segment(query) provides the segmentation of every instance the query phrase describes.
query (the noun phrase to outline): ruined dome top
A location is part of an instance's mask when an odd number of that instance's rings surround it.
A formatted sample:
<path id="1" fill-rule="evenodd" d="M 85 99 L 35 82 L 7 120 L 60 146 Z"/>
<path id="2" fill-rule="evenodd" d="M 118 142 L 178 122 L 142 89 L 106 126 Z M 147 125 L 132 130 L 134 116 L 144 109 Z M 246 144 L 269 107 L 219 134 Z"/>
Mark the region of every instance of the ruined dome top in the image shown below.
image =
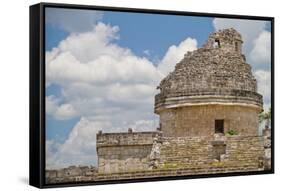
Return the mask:
<path id="1" fill-rule="evenodd" d="M 257 83 L 251 71 L 251 67 L 248 63 L 247 65 L 245 56 L 241 53 L 243 40 L 241 36 L 235 29 L 231 28 L 230 29 L 220 30 L 210 34 L 208 40 L 203 46 L 203 47 L 191 52 L 187 52 L 182 60 L 176 64 L 174 71 L 169 74 L 162 80 L 159 86 L 160 92 L 155 98 L 155 111 L 156 111 L 165 106 L 179 105 L 184 104 L 202 104 L 208 102 L 242 103 L 249 103 L 261 107 L 262 103 L 262 96 L 257 93 Z"/>
<path id="2" fill-rule="evenodd" d="M 231 50 L 235 50 L 235 45 L 238 49 L 237 51 L 241 53 L 241 44 L 243 43 L 242 39 L 241 34 L 236 31 L 236 30 L 232 28 L 228 28 L 230 29 L 219 30 L 210 34 L 208 39 L 206 43 L 203 47 L 206 48 L 210 48 L 214 47 L 215 49 L 216 41 L 218 44 L 216 45 L 220 44 L 221 48 L 224 48 L 225 46 Z"/>

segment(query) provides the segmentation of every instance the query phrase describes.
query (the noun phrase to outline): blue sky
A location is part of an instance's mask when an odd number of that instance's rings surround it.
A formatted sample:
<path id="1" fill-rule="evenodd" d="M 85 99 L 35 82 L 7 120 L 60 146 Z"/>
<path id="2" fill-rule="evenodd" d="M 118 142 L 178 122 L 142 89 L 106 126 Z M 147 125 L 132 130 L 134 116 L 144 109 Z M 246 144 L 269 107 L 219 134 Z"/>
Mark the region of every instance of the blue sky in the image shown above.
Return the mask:
<path id="1" fill-rule="evenodd" d="M 131 48 L 137 55 L 141 56 L 143 55 L 143 51 L 147 49 L 152 51 L 155 56 L 162 58 L 170 45 L 179 43 L 187 37 L 191 37 L 196 38 L 200 47 L 207 38 L 209 33 L 213 30 L 212 22 L 212 18 L 201 17 L 187 17 L 181 16 L 163 15 L 151 14 L 129 13 L 117 13 L 111 12 L 104 15 L 103 20 L 104 22 L 109 23 L 113 25 L 118 25 L 120 28 L 120 41 L 117 43 L 121 46 Z"/>
<path id="2" fill-rule="evenodd" d="M 264 105 L 267 109 L 270 105 L 270 27 L 269 22 L 232 19 L 224 19 L 204 17 L 179 16 L 152 14 L 126 13 L 70 9 L 46 8 L 46 80 L 47 84 L 46 93 L 46 138 L 47 142 L 46 153 L 46 160 L 47 168 L 59 168 L 71 165 L 96 165 L 95 140 L 97 131 L 114 132 L 126 131 L 129 127 L 136 131 L 155 130 L 158 124 L 158 117 L 153 112 L 154 96 L 157 92 L 156 87 L 161 79 L 171 71 L 176 63 L 182 59 L 184 53 L 197 49 L 207 40 L 209 33 L 221 29 L 233 27 L 241 33 L 244 40 L 244 50 L 248 63 L 252 65 L 254 75 L 258 83 L 258 90 L 264 97 Z"/>

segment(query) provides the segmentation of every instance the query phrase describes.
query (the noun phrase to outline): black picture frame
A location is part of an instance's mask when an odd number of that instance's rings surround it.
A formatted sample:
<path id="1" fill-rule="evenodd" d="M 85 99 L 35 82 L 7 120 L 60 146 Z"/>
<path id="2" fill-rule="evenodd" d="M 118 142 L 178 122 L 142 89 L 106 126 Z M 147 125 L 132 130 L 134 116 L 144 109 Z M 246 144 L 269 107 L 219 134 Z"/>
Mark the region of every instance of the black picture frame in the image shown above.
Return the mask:
<path id="1" fill-rule="evenodd" d="M 247 175 L 270 174 L 274 173 L 274 18 L 272 17 L 259 16 L 239 15 L 226 14 L 208 13 L 191 12 L 143 9 L 98 6 L 88 5 L 59 4 L 51 3 L 40 3 L 31 6 L 29 11 L 30 15 L 30 82 L 30 131 L 29 148 L 30 152 L 29 157 L 29 184 L 36 187 L 41 188 L 63 187 L 72 186 L 94 185 L 139 182 L 187 179 L 217 177 L 238 176 Z M 45 113 L 45 7 L 60 8 L 87 10 L 115 11 L 120 12 L 146 13 L 157 14 L 176 15 L 206 17 L 229 18 L 271 21 L 271 106 L 272 112 L 271 117 L 271 129 L 272 143 L 271 162 L 272 166 L 271 170 L 248 172 L 222 173 L 216 174 L 193 175 L 183 176 L 177 176 L 135 179 L 102 181 L 94 182 L 63 183 L 49 184 L 45 184 Z"/>

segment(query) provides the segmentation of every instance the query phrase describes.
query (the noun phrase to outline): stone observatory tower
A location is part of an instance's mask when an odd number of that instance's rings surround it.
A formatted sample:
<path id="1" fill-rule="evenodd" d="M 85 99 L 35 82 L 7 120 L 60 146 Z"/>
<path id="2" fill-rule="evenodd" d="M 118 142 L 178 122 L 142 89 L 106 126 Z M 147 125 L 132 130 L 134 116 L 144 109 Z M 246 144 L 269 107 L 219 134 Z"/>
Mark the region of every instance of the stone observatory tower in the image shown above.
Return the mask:
<path id="1" fill-rule="evenodd" d="M 217 173 L 260 171 L 271 168 L 270 163 L 270 156 L 265 155 L 265 149 L 270 148 L 263 137 L 258 135 L 258 115 L 262 108 L 262 96 L 257 93 L 257 83 L 251 71 L 251 66 L 246 63 L 246 59 L 242 52 L 242 37 L 237 31 L 231 28 L 212 33 L 203 47 L 191 52 L 187 52 L 183 59 L 175 65 L 175 70 L 162 80 L 159 86 L 160 93 L 155 96 L 155 113 L 160 115 L 160 126 L 156 131 L 146 132 L 135 132 L 129 128 L 128 132 L 110 133 L 104 133 L 100 131 L 97 135 L 98 173 L 100 174 L 99 178 L 103 180 L 112 178 L 116 179 L 164 176 L 172 176 L 176 174 L 187 175 Z"/>
<path id="2" fill-rule="evenodd" d="M 232 28 L 228 29 L 220 30 L 211 34 L 203 47 L 191 52 L 187 52 L 182 60 L 175 65 L 175 70 L 162 80 L 159 86 L 160 92 L 155 98 L 155 113 L 160 115 L 160 127 L 164 137 L 212 136 L 218 134 L 234 133 L 238 135 L 246 136 L 249 135 L 254 136 L 258 135 L 258 115 L 262 108 L 262 96 L 257 93 L 257 83 L 251 71 L 251 66 L 246 62 L 246 58 L 242 53 L 242 39 L 240 34 Z"/>

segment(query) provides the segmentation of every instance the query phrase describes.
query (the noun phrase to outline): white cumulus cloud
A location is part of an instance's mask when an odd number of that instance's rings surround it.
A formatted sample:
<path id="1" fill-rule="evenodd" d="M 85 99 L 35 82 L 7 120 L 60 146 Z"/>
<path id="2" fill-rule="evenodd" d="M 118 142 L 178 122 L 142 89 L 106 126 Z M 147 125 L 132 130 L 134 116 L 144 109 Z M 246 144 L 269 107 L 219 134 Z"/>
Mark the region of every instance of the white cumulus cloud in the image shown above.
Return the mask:
<path id="1" fill-rule="evenodd" d="M 269 69 L 270 68 L 271 56 L 271 33 L 267 31 L 262 31 L 259 35 L 254 41 L 253 43 L 254 43 L 253 49 L 251 51 L 249 57 L 250 55 L 250 61 L 254 63 L 260 67 Z"/>
<path id="2" fill-rule="evenodd" d="M 102 23 L 98 23 L 91 32 L 75 34 L 70 35 L 69 37 L 61 42 L 58 47 L 47 53 L 47 66 L 46 66 L 48 82 L 51 83 L 53 82 L 62 84 L 65 83 L 82 82 L 96 84 L 100 84 L 117 82 L 132 83 L 132 79 L 136 83 L 145 83 L 158 81 L 161 75 L 149 60 L 143 57 L 136 57 L 129 49 L 120 47 L 115 44 L 110 42 L 117 38 L 118 27 L 111 27 L 110 25 L 106 25 Z"/>
<path id="3" fill-rule="evenodd" d="M 105 129 L 110 126 L 110 122 L 94 122 L 82 117 L 80 121 L 75 125 L 68 138 L 63 144 L 56 144 L 56 142 L 52 140 L 47 141 L 46 148 L 46 165 L 48 169 L 67 167 L 67 166 L 80 164 L 87 165 L 91 165 L 95 164 L 96 160 L 96 134 L 99 129 Z"/>
<path id="4" fill-rule="evenodd" d="M 267 110 L 270 105 L 271 95 L 271 72 L 269 71 L 262 70 L 258 70 L 254 72 L 254 76 L 256 77 L 258 85 L 258 92 L 262 95 L 263 95 L 265 107 Z"/>
<path id="5" fill-rule="evenodd" d="M 67 120 L 77 116 L 78 115 L 76 111 L 72 105 L 67 103 L 66 104 L 64 103 L 61 104 L 61 100 L 53 95 L 49 95 L 51 96 L 46 96 L 46 114 L 53 116 L 55 119 L 62 120 Z"/>
<path id="6" fill-rule="evenodd" d="M 55 112 L 56 112 L 57 108 L 58 108 L 59 100 L 59 99 L 52 95 L 50 96 L 46 96 L 45 102 L 46 108 L 46 112 L 47 114 L 51 114 Z"/>

